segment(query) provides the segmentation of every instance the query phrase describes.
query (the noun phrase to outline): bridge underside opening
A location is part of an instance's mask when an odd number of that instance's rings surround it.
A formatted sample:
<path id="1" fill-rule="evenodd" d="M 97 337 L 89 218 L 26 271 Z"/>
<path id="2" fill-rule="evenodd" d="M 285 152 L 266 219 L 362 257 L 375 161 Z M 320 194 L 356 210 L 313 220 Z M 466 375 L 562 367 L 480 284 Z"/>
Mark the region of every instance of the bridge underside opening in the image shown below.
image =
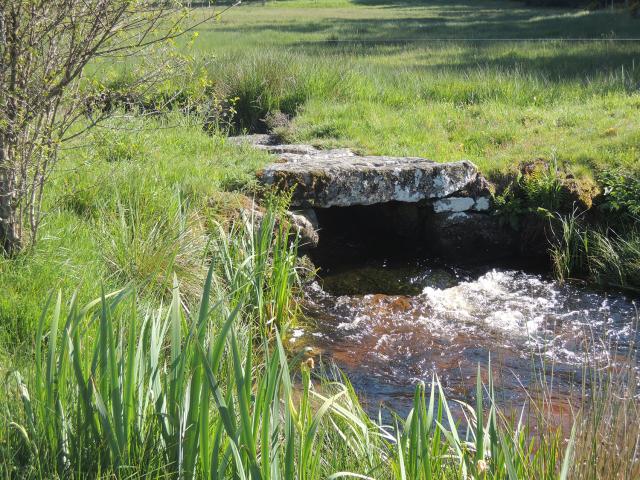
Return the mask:
<path id="1" fill-rule="evenodd" d="M 316 265 L 322 268 L 348 263 L 352 264 L 370 260 L 401 259 L 408 259 L 427 256 L 433 253 L 431 248 L 427 226 L 428 207 L 417 203 L 390 202 L 363 206 L 359 205 L 345 207 L 315 208 L 319 230 L 319 245 L 309 253 Z"/>
<path id="2" fill-rule="evenodd" d="M 319 242 L 317 247 L 307 251 L 316 266 L 322 269 L 379 261 L 394 263 L 425 259 L 441 260 L 451 264 L 466 265 L 492 263 L 523 265 L 538 264 L 546 269 L 546 248 L 536 250 L 529 247 L 530 243 L 500 221 L 495 215 L 473 211 L 436 213 L 428 200 L 414 203 L 396 202 L 315 209 L 319 232 Z M 544 238 L 534 239 L 533 244 L 546 245 Z M 537 228 L 537 235 L 544 235 L 544 229 Z"/>

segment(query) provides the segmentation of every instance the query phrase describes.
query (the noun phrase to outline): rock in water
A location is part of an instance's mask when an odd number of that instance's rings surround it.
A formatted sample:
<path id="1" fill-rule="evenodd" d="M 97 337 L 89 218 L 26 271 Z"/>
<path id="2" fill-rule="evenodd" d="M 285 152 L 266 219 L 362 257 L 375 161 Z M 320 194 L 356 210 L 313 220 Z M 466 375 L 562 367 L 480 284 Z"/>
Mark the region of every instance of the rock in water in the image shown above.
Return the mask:
<path id="1" fill-rule="evenodd" d="M 316 248 L 319 242 L 318 227 L 318 221 L 315 212 L 311 209 L 299 211 L 291 212 L 288 214 L 292 227 L 298 236 L 300 248 Z"/>

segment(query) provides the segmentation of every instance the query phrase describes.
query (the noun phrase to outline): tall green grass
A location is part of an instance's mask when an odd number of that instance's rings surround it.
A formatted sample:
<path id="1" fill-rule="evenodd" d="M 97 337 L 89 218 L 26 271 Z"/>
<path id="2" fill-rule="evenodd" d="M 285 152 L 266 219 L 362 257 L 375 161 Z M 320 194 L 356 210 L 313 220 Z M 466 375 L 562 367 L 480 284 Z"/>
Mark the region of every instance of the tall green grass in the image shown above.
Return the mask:
<path id="1" fill-rule="evenodd" d="M 214 283 L 211 269 L 198 312 L 185 316 L 177 288 L 169 308 L 137 318 L 132 289 L 113 293 L 80 309 L 72 300 L 65 317 L 60 295 L 45 309 L 36 335 L 35 370 L 25 379 L 16 371 L 10 376 L 10 392 L 16 397 L 4 406 L 0 452 L 6 475 L 24 478 L 77 478 L 115 475 L 119 478 L 295 478 L 312 479 L 345 477 L 415 479 L 440 478 L 557 478 L 566 478 L 572 451 L 570 443 L 565 462 L 560 465 L 561 451 L 555 442 L 550 450 L 535 446 L 521 425 L 513 431 L 497 421 L 497 410 L 492 401 L 484 424 L 483 385 L 478 384 L 478 403 L 475 410 L 468 406 L 466 425 L 459 428 L 438 382 L 434 380 L 428 400 L 422 387 L 417 388 L 413 411 L 393 428 L 377 424 L 363 414 L 346 385 L 321 382 L 317 391 L 306 363 L 300 368 L 300 377 L 294 377 L 277 329 L 272 342 L 260 341 L 243 327 L 241 304 L 231 311 L 209 294 Z M 336 449 L 349 457 L 347 465 L 337 465 Z M 351 471 L 336 470 L 337 466 L 355 469 Z M 129 313 L 119 316 L 119 308 Z"/>
<path id="2" fill-rule="evenodd" d="M 271 324 L 286 312 L 290 322 L 289 302 L 295 281 L 295 242 L 291 243 L 284 224 L 275 232 L 275 212 L 269 211 L 259 226 L 244 222 L 232 232 L 220 231 L 224 243 L 235 242 L 234 253 L 245 256 L 240 264 L 231 263 L 232 270 L 218 277 L 216 263 L 211 265 L 197 311 L 189 314 L 174 278 L 170 307 L 150 310 L 140 317 L 138 301 L 133 287 L 118 291 L 79 308 L 74 297 L 65 307 L 59 293 L 52 309 L 49 301 L 40 319 L 35 337 L 35 370 L 25 383 L 18 372 L 11 373 L 13 391 L 23 403 L 20 421 L 14 414 L 15 403 L 3 405 L 9 444 L 3 443 L 3 460 L 10 473 L 45 478 L 54 473 L 61 476 L 113 474 L 159 477 L 169 474 L 192 479 L 196 470 L 206 477 L 218 478 L 229 470 L 258 477 L 256 442 L 263 437 L 268 443 L 282 426 L 270 426 L 269 411 L 249 401 L 254 380 L 253 357 L 269 359 L 256 367 L 264 374 L 264 395 L 280 395 L 281 368 L 289 377 L 279 336 L 272 354 L 267 343 L 262 354 L 252 352 L 257 318 Z M 218 253 L 221 263 L 239 260 L 223 249 Z M 262 460 L 266 474 L 270 473 L 269 459 Z M 263 420 L 265 433 L 258 436 L 258 425 Z M 307 442 L 313 442 L 313 433 L 305 436 Z M 219 415 L 213 419 L 214 405 Z M 275 256 L 273 247 L 281 249 Z M 249 446 L 248 452 L 238 445 Z"/>
<path id="3" fill-rule="evenodd" d="M 521 161 L 554 157 L 577 176 L 597 176 L 598 170 L 638 164 L 638 86 L 640 82 L 640 41 L 618 41 L 638 37 L 638 22 L 621 13 L 529 8 L 517 2 L 460 0 L 455 2 L 411 2 L 406 4 L 380 5 L 369 2 L 272 2 L 268 5 L 244 5 L 228 11 L 215 22 L 203 25 L 196 40 L 186 39 L 177 46 L 191 62 L 188 71 L 139 99 L 139 104 L 162 104 L 166 96 L 183 99 L 182 103 L 210 116 L 206 123 L 215 131 L 266 131 L 268 115 L 281 111 L 292 119 L 284 134 L 285 140 L 333 146 L 348 146 L 370 154 L 422 156 L 439 161 L 470 159 L 486 173 L 505 172 Z M 136 67 L 124 61 L 95 66 L 94 79 L 107 90 L 122 88 L 118 77 L 130 75 Z M 136 154 L 125 144 L 119 146 L 125 155 Z M 211 11 L 198 8 L 193 15 L 207 15 Z"/>
<path id="4" fill-rule="evenodd" d="M 104 207 L 98 217 L 99 242 L 106 266 L 116 282 L 123 285 L 133 281 L 141 286 L 145 295 L 151 298 L 171 297 L 172 280 L 169 272 L 173 272 L 181 278 L 182 288 L 189 298 L 197 297 L 206 274 L 206 259 L 209 239 L 203 221 L 196 212 L 188 212 L 178 191 L 175 195 L 165 199 L 162 215 L 141 194 L 135 194 L 117 205 L 114 212 Z"/>
<path id="5" fill-rule="evenodd" d="M 640 413 L 640 403 L 638 399 L 638 386 L 637 359 L 635 354 L 621 354 L 612 368 L 593 370 L 589 374 L 591 386 L 587 390 L 590 405 L 576 421 L 576 453 L 573 471 L 574 478 L 604 479 L 611 478 L 633 479 L 640 477 L 640 424 L 635 420 Z M 637 329 L 637 318 L 635 328 Z"/>
<path id="6" fill-rule="evenodd" d="M 627 226 L 618 228 L 618 232 L 610 228 L 590 226 L 584 222 L 579 213 L 574 212 L 569 215 L 558 215 L 551 219 L 553 228 L 550 251 L 556 276 L 562 280 L 573 278 L 585 278 L 591 282 L 607 287 L 619 288 L 637 292 L 640 279 L 640 235 L 634 222 Z"/>
<path id="7" fill-rule="evenodd" d="M 284 216 L 286 202 L 275 195 L 266 199 L 267 207 L 263 214 L 256 208 L 242 210 L 240 219 L 226 231 L 219 225 L 219 233 L 213 242 L 213 262 L 218 265 L 219 277 L 230 305 L 243 304 L 252 308 L 252 315 L 260 332 L 269 332 L 274 327 L 286 329 L 297 314 L 298 309 L 296 301 L 300 283 L 297 267 L 297 240 Z"/>
<path id="8" fill-rule="evenodd" d="M 15 259 L 0 258 L 0 275 L 3 291 L 0 297 L 0 343 L 9 353 L 19 355 L 29 351 L 42 303 L 50 290 L 59 288 L 68 299 L 76 289 L 79 302 L 84 304 L 99 294 L 100 284 L 110 291 L 121 288 L 130 282 L 136 283 L 141 301 L 156 305 L 171 298 L 172 270 L 179 275 L 185 300 L 197 302 L 206 273 L 206 266 L 211 239 L 217 235 L 217 223 L 229 223 L 255 188 L 255 171 L 269 161 L 268 155 L 249 148 L 236 148 L 226 143 L 224 138 L 203 132 L 201 117 L 183 115 L 178 112 L 153 117 L 131 116 L 120 113 L 76 144 L 66 145 L 62 152 L 59 167 L 51 177 L 44 197 L 42 229 L 38 243 Z M 119 147 L 108 148 L 115 143 L 136 144 L 125 155 Z"/>
<path id="9" fill-rule="evenodd" d="M 463 416 L 455 416 L 436 378 L 428 394 L 418 385 L 412 411 L 406 419 L 396 418 L 395 426 L 372 420 L 364 413 L 348 383 L 332 381 L 311 371 L 312 363 L 289 358 L 280 333 L 295 316 L 294 297 L 296 283 L 295 242 L 284 223 L 276 222 L 277 208 L 272 208 L 259 223 L 249 217 L 228 231 L 223 230 L 196 309 L 190 310 L 181 295 L 178 280 L 174 276 L 169 306 L 143 309 L 133 286 L 109 293 L 81 307 L 74 297 L 64 303 L 60 293 L 49 297 L 35 331 L 33 368 L 8 373 L 0 423 L 0 467 L 6 476 L 24 478 L 243 478 L 260 479 L 298 478 L 307 479 L 351 477 L 411 479 L 448 478 L 565 478 L 572 451 L 569 446 L 565 462 L 556 436 L 534 442 L 524 424 L 512 423 L 501 415 L 495 403 L 491 383 L 486 389 L 478 379 L 476 407 L 462 405 Z"/>

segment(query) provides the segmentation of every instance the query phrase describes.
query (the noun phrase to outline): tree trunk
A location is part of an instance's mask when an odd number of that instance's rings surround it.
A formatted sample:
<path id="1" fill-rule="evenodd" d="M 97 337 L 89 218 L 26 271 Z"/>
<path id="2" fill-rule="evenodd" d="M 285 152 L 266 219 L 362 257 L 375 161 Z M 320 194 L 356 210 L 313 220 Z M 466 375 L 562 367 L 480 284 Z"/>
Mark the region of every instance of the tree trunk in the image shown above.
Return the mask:
<path id="1" fill-rule="evenodd" d="M 0 249 L 9 255 L 14 254 L 19 251 L 22 245 L 22 231 L 19 212 L 16 203 L 17 198 L 15 190 L 16 186 L 16 182 L 15 173 L 9 165 L 9 154 L 7 148 L 0 148 Z"/>

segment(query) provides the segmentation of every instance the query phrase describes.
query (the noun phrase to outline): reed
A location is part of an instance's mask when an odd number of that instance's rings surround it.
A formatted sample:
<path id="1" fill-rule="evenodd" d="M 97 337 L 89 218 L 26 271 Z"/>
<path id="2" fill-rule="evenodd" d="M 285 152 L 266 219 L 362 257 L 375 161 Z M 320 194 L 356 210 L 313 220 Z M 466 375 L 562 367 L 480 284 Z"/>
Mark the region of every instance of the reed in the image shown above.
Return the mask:
<path id="1" fill-rule="evenodd" d="M 423 385 L 417 387 L 412 411 L 392 427 L 366 417 L 348 384 L 313 378 L 308 363 L 292 368 L 277 329 L 271 342 L 254 336 L 244 323 L 241 304 L 232 309 L 217 297 L 211 268 L 197 313 L 188 316 L 182 308 L 177 284 L 169 307 L 138 318 L 135 307 L 135 292 L 131 289 L 114 292 L 80 308 L 72 300 L 65 316 L 61 296 L 48 300 L 36 334 L 35 369 L 26 379 L 15 371 L 10 379 L 21 405 L 5 405 L 1 454 L 5 470 L 11 478 L 90 478 L 106 476 L 121 478 L 173 478 L 310 479 L 347 477 L 408 479 L 491 478 L 567 478 L 573 455 L 573 436 L 565 450 L 556 435 L 536 442 L 522 423 L 513 424 L 501 415 L 493 399 L 491 380 L 487 388 L 478 379 L 476 407 L 462 404 L 463 424 L 456 421 L 438 379 L 433 379 L 428 396 Z"/>
<path id="2" fill-rule="evenodd" d="M 621 362 L 599 374 L 599 378 L 594 379 L 589 390 L 589 406 L 583 410 L 583 414 L 576 420 L 576 456 L 572 470 L 573 478 L 602 479 L 631 479 L 640 477 L 640 426 L 637 420 L 640 409 L 638 393 L 638 377 L 635 358 L 623 358 Z"/>
<path id="3" fill-rule="evenodd" d="M 580 214 L 574 211 L 571 215 L 556 215 L 551 218 L 553 233 L 550 250 L 556 276 L 562 280 L 582 277 L 589 281 L 603 286 L 623 289 L 638 292 L 637 284 L 640 279 L 640 236 L 634 224 L 615 231 L 610 228 L 593 228 L 581 221 Z"/>
<path id="4" fill-rule="evenodd" d="M 21 407 L 5 405 L 3 432 L 2 459 L 8 475 L 32 478 L 115 476 L 130 478 L 176 477 L 181 478 L 321 478 L 322 465 L 314 444 L 325 429 L 334 424 L 346 440 L 367 427 L 363 420 L 338 404 L 348 393 L 346 388 L 333 384 L 334 393 L 328 398 L 312 390 L 309 368 L 301 368 L 301 387 L 294 387 L 286 353 L 276 329 L 273 342 L 255 338 L 243 319 L 244 305 L 238 302 L 229 312 L 230 305 L 218 296 L 211 267 L 198 309 L 193 315 L 185 314 L 176 282 L 170 306 L 139 318 L 135 306 L 135 293 L 131 288 L 112 293 L 81 308 L 71 299 L 66 317 L 62 315 L 63 303 L 60 295 L 46 304 L 35 339 L 35 371 L 25 379 L 16 371 L 11 376 L 12 391 L 20 399 Z M 260 355 L 252 350 L 260 346 Z"/>

